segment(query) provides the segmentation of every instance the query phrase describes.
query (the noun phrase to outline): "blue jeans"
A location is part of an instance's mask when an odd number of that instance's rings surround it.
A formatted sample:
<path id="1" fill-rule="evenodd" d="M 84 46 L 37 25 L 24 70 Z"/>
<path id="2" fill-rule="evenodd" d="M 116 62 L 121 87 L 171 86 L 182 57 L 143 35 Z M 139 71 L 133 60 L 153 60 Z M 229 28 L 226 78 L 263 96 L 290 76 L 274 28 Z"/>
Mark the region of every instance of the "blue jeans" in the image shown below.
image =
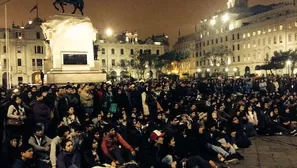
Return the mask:
<path id="1" fill-rule="evenodd" d="M 126 162 L 123 156 L 128 152 L 128 158 L 129 160 L 127 162 L 134 160 L 134 157 L 131 152 L 124 148 L 116 148 L 111 151 L 113 155 L 120 164 L 122 164 L 126 163 Z"/>

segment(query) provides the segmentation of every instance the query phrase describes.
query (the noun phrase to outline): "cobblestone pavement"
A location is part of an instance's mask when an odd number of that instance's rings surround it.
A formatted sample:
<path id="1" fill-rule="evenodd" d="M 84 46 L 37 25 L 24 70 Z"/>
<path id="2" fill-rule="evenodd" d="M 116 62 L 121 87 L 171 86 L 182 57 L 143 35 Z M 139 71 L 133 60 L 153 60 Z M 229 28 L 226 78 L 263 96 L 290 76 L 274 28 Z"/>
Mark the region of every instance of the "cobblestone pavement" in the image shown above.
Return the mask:
<path id="1" fill-rule="evenodd" d="M 252 139 L 252 146 L 246 149 L 242 149 L 238 150 L 245 158 L 242 162 L 241 160 L 239 165 L 229 166 L 232 168 L 297 168 L 297 137 L 279 136 L 268 136 L 266 137 L 256 137 Z"/>

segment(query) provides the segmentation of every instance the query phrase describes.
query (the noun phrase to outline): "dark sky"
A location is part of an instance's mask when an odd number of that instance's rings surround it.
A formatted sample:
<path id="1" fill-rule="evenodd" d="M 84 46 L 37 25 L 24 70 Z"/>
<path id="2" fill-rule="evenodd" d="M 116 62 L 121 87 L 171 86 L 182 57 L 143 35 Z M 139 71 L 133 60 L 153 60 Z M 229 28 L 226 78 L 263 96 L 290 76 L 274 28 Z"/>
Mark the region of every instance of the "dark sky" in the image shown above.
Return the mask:
<path id="1" fill-rule="evenodd" d="M 99 31 L 103 31 L 106 27 L 110 27 L 117 33 L 127 30 L 132 31 L 136 30 L 142 39 L 153 34 L 160 34 L 164 32 L 169 36 L 171 44 L 176 41 L 179 29 L 180 29 L 182 35 L 184 35 L 194 31 L 195 24 L 199 25 L 201 19 L 209 16 L 218 10 L 227 8 L 226 7 L 227 0 L 85 0 L 85 10 L 84 8 L 85 15 L 90 17 L 94 25 Z M 23 22 L 27 22 L 29 18 L 33 18 L 36 16 L 35 12 L 29 13 L 32 7 L 36 4 L 36 0 L 12 0 L 8 4 L 8 22 L 10 27 L 13 20 L 18 26 Z M 41 18 L 46 20 L 48 16 L 57 13 L 52 4 L 55 0 L 39 0 L 39 13 Z M 293 1 L 291 0 L 249 0 L 249 5 L 276 3 L 286 1 Z M 0 27 L 4 27 L 4 6 L 0 6 Z M 67 7 L 66 12 L 72 12 L 72 7 Z M 6 1 L 4 0 L 0 0 L 0 3 Z"/>

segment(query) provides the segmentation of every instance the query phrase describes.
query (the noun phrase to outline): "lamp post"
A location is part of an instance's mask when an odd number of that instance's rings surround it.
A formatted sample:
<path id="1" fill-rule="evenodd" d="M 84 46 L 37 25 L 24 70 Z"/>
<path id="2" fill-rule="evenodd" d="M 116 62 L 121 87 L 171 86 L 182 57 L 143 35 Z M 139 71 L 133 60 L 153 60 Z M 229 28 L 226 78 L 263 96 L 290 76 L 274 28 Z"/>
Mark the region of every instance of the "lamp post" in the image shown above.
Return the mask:
<path id="1" fill-rule="evenodd" d="M 290 72 L 289 68 L 292 63 L 292 61 L 291 60 L 287 60 L 286 62 L 287 68 L 288 76 L 290 76 Z"/>
<path id="2" fill-rule="evenodd" d="M 11 87 L 10 72 L 11 74 L 10 70 L 11 72 L 10 64 L 10 60 L 7 55 L 8 55 L 9 50 L 8 43 L 9 45 L 8 40 L 9 35 L 8 32 L 7 17 L 7 3 L 12 0 L 6 0 L 6 1 L 0 4 L 0 6 L 4 5 L 5 11 L 5 46 L 7 63 L 6 73 L 7 83 L 7 89 L 10 89 Z"/>
<path id="3" fill-rule="evenodd" d="M 109 43 L 108 39 L 112 36 L 113 32 L 111 28 L 107 28 L 105 32 L 105 33 L 107 36 L 107 75 L 109 72 L 109 55 L 108 57 L 109 49 Z"/>

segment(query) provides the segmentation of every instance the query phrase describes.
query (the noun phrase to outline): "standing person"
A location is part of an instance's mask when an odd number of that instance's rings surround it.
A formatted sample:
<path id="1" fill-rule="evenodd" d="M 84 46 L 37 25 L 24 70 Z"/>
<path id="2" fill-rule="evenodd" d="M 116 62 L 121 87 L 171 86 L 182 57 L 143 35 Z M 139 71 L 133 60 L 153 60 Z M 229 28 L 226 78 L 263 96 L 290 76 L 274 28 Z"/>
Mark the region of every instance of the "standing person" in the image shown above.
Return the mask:
<path id="1" fill-rule="evenodd" d="M 88 113 L 89 116 L 92 116 L 93 112 L 93 95 L 89 93 L 89 85 L 86 84 L 83 88 L 81 92 L 80 93 L 80 99 L 82 107 L 84 111 L 84 113 Z"/>
<path id="2" fill-rule="evenodd" d="M 26 119 L 26 115 L 24 107 L 22 105 L 22 101 L 20 97 L 18 96 L 14 96 L 12 99 L 12 103 L 9 107 L 7 113 L 7 128 L 11 136 L 12 135 L 19 135 L 23 132 L 22 131 L 24 124 L 24 120 Z"/>
<path id="3" fill-rule="evenodd" d="M 47 132 L 48 127 L 50 122 L 50 118 L 51 110 L 48 105 L 44 103 L 43 98 L 45 97 L 43 97 L 41 92 L 36 92 L 36 101 L 32 102 L 32 108 L 34 116 L 36 123 L 36 125 L 38 125 L 42 126 L 44 131 Z"/>

